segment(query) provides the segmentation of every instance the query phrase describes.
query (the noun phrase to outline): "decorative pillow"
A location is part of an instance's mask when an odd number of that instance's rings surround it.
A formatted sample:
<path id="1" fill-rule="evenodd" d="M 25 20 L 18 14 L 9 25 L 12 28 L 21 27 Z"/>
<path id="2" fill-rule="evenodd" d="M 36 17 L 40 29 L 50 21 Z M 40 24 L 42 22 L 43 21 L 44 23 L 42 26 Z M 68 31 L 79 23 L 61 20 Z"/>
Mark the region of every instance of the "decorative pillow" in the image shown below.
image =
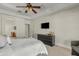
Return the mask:
<path id="1" fill-rule="evenodd" d="M 1 35 L 0 36 L 0 48 L 4 47 L 6 45 L 7 41 L 6 42 L 6 37 L 5 37 Z"/>
<path id="2" fill-rule="evenodd" d="M 12 43 L 12 42 L 9 36 L 7 36 L 7 41 L 10 46 Z"/>

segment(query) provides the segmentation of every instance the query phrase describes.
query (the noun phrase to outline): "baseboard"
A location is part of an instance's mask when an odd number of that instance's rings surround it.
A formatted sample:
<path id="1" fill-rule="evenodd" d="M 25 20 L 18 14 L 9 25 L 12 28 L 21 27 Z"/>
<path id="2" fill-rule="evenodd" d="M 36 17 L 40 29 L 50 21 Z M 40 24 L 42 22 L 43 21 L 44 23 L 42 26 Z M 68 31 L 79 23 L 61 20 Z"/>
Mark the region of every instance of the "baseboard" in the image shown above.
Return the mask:
<path id="1" fill-rule="evenodd" d="M 65 46 L 67 45 L 60 44 L 56 44 L 54 45 L 58 46 L 71 50 L 71 47 Z"/>

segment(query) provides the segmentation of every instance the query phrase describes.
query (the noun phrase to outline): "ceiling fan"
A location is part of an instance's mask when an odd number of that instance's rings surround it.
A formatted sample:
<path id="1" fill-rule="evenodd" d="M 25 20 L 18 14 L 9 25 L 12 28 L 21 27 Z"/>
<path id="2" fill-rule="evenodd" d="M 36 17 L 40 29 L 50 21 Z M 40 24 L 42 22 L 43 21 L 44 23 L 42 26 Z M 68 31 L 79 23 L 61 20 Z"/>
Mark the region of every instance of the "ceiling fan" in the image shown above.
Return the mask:
<path id="1" fill-rule="evenodd" d="M 25 13 L 26 13 L 30 10 L 34 12 L 36 15 L 37 11 L 33 9 L 35 8 L 40 9 L 42 7 L 38 6 L 32 6 L 32 4 L 31 3 L 27 3 L 26 6 L 15 6 L 18 8 L 26 8 Z"/>

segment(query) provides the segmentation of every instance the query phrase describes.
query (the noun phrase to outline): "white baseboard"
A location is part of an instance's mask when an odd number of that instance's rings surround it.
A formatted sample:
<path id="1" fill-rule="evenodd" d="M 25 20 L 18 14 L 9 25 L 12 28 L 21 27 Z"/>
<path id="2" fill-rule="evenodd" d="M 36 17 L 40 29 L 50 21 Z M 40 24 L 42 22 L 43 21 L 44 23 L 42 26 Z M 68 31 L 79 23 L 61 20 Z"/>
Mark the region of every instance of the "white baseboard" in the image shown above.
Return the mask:
<path id="1" fill-rule="evenodd" d="M 54 44 L 56 45 L 64 48 L 71 49 L 71 47 L 65 46 L 67 45 L 59 44 Z"/>

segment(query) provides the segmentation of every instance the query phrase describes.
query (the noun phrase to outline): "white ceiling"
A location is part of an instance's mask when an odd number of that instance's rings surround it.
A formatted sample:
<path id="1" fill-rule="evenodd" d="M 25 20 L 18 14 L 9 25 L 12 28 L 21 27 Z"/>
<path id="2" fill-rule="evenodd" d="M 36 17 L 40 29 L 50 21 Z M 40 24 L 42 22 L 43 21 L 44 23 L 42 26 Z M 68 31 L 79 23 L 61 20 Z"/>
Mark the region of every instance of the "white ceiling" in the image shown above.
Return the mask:
<path id="1" fill-rule="evenodd" d="M 39 13 L 35 14 L 34 13 L 30 11 L 30 12 L 27 13 L 23 12 L 26 10 L 24 8 L 16 8 L 16 6 L 25 6 L 26 4 L 25 3 L 0 3 L 0 9 L 4 9 L 8 11 L 15 12 L 15 13 L 19 13 L 20 15 L 25 16 L 27 19 L 33 19 L 38 17 L 41 17 L 46 15 L 48 15 L 52 13 L 52 14 L 63 9 L 70 8 L 71 7 L 77 6 L 78 4 L 75 4 L 75 3 L 32 3 L 32 5 L 35 5 L 35 6 L 41 6 L 41 8 L 40 9 L 35 9 Z M 20 13 L 18 11 L 22 11 Z M 27 16 L 27 17 L 26 16 Z"/>

